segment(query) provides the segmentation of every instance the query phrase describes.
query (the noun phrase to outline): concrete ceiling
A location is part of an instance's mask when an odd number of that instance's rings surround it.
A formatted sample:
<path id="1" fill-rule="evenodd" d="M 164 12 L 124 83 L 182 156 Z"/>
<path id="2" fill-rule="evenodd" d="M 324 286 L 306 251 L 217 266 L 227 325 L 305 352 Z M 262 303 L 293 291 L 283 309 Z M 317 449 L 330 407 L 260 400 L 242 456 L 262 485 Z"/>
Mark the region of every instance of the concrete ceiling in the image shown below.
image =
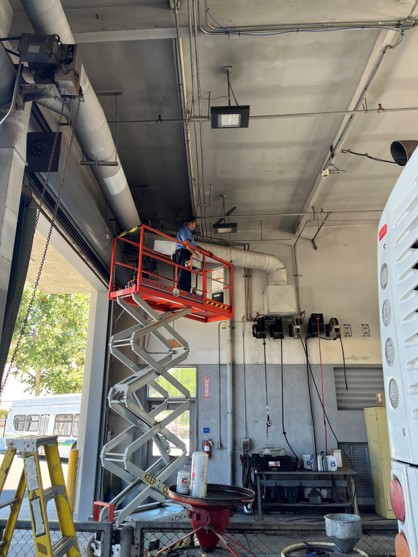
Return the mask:
<path id="1" fill-rule="evenodd" d="M 292 0 L 286 2 L 245 0 L 182 0 L 176 15 L 167 1 L 62 0 L 74 37 L 80 45 L 83 63 L 105 111 L 141 218 L 167 231 L 174 231 L 183 216 L 195 210 L 202 234 L 214 237 L 211 224 L 221 216 L 223 198 L 226 210 L 237 207 L 229 219 L 238 223 L 238 233 L 222 238 L 230 240 L 295 239 L 299 233 L 311 238 L 322 224 L 347 226 L 376 221 L 401 170 L 399 166 L 345 153 L 342 149 L 390 160 L 390 143 L 396 139 L 411 139 L 417 136 L 418 104 L 418 67 L 415 60 L 418 47 L 418 30 L 414 29 L 418 12 L 415 0 L 383 0 L 378 3 Z M 212 105 L 227 104 L 225 66 L 232 66 L 231 84 L 238 102 L 252 106 L 249 128 L 239 130 L 212 130 L 208 117 L 209 97 Z M 19 0 L 14 0 L 13 34 L 30 29 Z"/>
<path id="2" fill-rule="evenodd" d="M 90 293 L 91 289 L 90 283 L 85 279 L 77 268 L 73 266 L 63 254 L 53 246 L 54 238 L 52 238 L 52 243 L 49 245 L 42 273 L 39 282 L 39 290 L 49 294 L 73 294 L 77 293 L 86 294 Z M 46 239 L 44 235 L 38 231 L 35 233 L 27 276 L 27 280 L 32 284 L 34 284 L 38 274 L 43 254 L 45 249 Z"/>

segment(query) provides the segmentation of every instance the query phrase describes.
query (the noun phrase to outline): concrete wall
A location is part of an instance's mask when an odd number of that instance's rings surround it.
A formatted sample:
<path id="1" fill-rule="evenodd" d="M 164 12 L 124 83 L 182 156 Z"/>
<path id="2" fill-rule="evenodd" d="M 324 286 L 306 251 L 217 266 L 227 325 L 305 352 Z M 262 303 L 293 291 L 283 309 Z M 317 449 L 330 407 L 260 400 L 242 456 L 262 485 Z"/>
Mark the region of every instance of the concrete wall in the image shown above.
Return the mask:
<path id="1" fill-rule="evenodd" d="M 184 365 L 198 366 L 198 449 L 203 438 L 211 438 L 214 443 L 213 457 L 210 465 L 209 481 L 226 482 L 228 478 L 228 453 L 233 451 L 233 483 L 239 483 L 241 474 L 239 459 L 242 437 L 251 437 L 253 450 L 267 444 L 286 448 L 286 453 L 291 454 L 283 435 L 282 409 L 280 340 L 266 339 L 266 352 L 269 410 L 272 425 L 266 434 L 266 391 L 263 342 L 252 337 L 252 321 L 243 321 L 245 313 L 243 269 L 235 268 L 235 319 L 232 325 L 233 351 L 233 406 L 234 440 L 232 448 L 227 439 L 227 363 L 226 340 L 229 326 L 227 322 L 203 324 L 186 319 L 179 320 L 174 327 L 189 341 L 190 353 Z M 332 317 L 336 317 L 342 326 L 347 323 L 351 326 L 352 336 L 343 339 L 346 363 L 350 365 L 379 365 L 381 361 L 379 333 L 376 278 L 376 225 L 342 228 L 323 228 L 316 241 L 317 251 L 310 241 L 302 239 L 298 242 L 295 255 L 291 246 L 272 243 L 256 244 L 250 249 L 275 255 L 283 261 L 288 271 L 288 283 L 299 284 L 300 309 L 306 312 L 304 336 L 308 317 L 313 312 L 323 313 L 326 323 Z M 301 342 L 287 337 L 287 326 L 283 346 L 283 379 L 285 428 L 288 440 L 297 455 L 313 451 L 313 431 L 307 384 L 306 358 Z M 321 346 L 326 410 L 335 433 L 340 441 L 366 441 L 363 413 L 359 411 L 338 411 L 336 402 L 333 367 L 343 363 L 340 341 L 322 341 Z M 266 273 L 254 270 L 251 274 L 251 317 L 263 313 L 262 294 L 267 282 Z M 315 392 L 312 401 L 318 451 L 324 448 L 324 431 L 321 405 Z M 309 353 L 315 378 L 320 387 L 319 349 L 317 340 L 308 340 Z M 209 377 L 210 399 L 204 399 L 204 377 Z M 328 448 L 337 446 L 337 441 L 328 427 Z M 362 336 L 364 324 L 369 325 L 370 337 Z M 203 428 L 210 428 L 210 433 L 203 434 Z"/>

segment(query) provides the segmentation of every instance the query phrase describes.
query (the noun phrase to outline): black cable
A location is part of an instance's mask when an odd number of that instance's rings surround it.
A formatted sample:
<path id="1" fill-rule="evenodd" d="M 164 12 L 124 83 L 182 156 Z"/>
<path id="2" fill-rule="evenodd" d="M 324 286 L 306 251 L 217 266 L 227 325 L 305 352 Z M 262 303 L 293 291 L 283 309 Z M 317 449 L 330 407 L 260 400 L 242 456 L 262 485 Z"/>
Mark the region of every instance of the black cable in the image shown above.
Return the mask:
<path id="1" fill-rule="evenodd" d="M 339 338 L 341 346 L 342 355 L 343 361 L 343 366 L 344 378 L 346 390 L 348 390 L 347 375 L 346 365 L 344 349 L 342 340 L 341 335 Z"/>
<path id="2" fill-rule="evenodd" d="M 339 151 L 343 154 L 347 154 L 347 153 L 368 158 L 375 161 L 393 164 L 398 164 L 394 161 L 392 161 L 371 156 L 367 153 L 361 153 L 355 152 L 350 149 L 342 149 Z"/>
<path id="3" fill-rule="evenodd" d="M 342 355 L 343 363 L 344 379 L 346 390 L 349 390 L 348 386 L 347 377 L 346 363 L 345 358 L 345 354 L 341 336 L 339 338 L 341 346 Z M 336 338 L 332 338 L 319 336 L 315 336 L 309 335 L 305 338 L 320 338 L 321 340 L 332 341 L 336 340 Z"/>
<path id="4" fill-rule="evenodd" d="M 266 436 L 268 439 L 268 430 L 270 426 L 271 428 L 272 423 L 270 419 L 269 412 L 268 388 L 267 379 L 267 370 L 266 349 L 266 341 L 264 337 L 263 339 L 264 363 L 265 385 L 266 407 Z"/>
<path id="5" fill-rule="evenodd" d="M 334 437 L 338 445 L 340 442 L 332 426 L 325 409 L 322 402 L 320 395 L 313 373 L 309 360 L 308 352 L 307 343 L 308 338 L 316 338 L 318 337 L 306 336 L 304 345 L 303 340 L 304 339 L 300 338 L 306 356 L 307 366 L 320 402 L 323 409 L 326 420 Z M 353 463 L 352 463 L 351 459 L 346 452 L 343 447 L 340 448 L 346 457 L 351 467 L 353 467 Z M 331 340 L 330 338 L 325 340 Z"/>
<path id="6" fill-rule="evenodd" d="M 231 83 L 229 81 L 229 86 L 232 93 L 234 99 L 237 106 L 239 106 L 239 104 L 235 96 Z"/>
<path id="7" fill-rule="evenodd" d="M 287 434 L 285 430 L 284 409 L 284 375 L 283 352 L 283 339 L 280 339 L 281 361 L 281 406 L 282 428 L 282 433 L 289 448 L 295 457 L 299 459 L 298 455 L 294 451 L 287 438 Z"/>
<path id="8" fill-rule="evenodd" d="M 247 453 L 246 453 L 242 455 L 242 485 L 244 488 L 253 489 L 253 482 L 252 477 L 251 456 Z"/>

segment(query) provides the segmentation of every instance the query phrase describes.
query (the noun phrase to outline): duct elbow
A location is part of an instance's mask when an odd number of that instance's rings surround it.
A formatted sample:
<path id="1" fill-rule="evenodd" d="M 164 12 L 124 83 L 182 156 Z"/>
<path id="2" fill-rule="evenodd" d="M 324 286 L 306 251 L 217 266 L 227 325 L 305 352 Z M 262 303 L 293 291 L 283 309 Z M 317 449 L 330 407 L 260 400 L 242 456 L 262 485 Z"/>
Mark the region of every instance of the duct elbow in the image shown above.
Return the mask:
<path id="1" fill-rule="evenodd" d="M 268 274 L 268 281 L 269 285 L 274 286 L 286 285 L 287 283 L 287 273 L 286 269 L 283 267 L 278 269 L 274 270 L 269 273 Z"/>

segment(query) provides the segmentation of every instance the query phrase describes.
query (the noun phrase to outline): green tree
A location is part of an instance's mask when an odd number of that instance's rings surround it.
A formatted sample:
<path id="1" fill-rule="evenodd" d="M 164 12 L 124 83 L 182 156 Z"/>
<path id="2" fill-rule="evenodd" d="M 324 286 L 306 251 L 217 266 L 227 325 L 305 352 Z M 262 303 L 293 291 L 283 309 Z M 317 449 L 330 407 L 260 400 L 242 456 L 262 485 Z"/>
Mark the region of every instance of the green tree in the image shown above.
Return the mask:
<path id="1" fill-rule="evenodd" d="M 27 386 L 27 392 L 61 394 L 81 391 L 84 366 L 88 321 L 89 295 L 73 294 L 47 294 L 37 291 L 34 298 L 28 321 L 17 352 L 14 363 L 15 373 Z M 33 294 L 33 286 L 26 283 L 13 337 L 10 354 L 13 354 L 27 312 L 27 308 Z"/>

